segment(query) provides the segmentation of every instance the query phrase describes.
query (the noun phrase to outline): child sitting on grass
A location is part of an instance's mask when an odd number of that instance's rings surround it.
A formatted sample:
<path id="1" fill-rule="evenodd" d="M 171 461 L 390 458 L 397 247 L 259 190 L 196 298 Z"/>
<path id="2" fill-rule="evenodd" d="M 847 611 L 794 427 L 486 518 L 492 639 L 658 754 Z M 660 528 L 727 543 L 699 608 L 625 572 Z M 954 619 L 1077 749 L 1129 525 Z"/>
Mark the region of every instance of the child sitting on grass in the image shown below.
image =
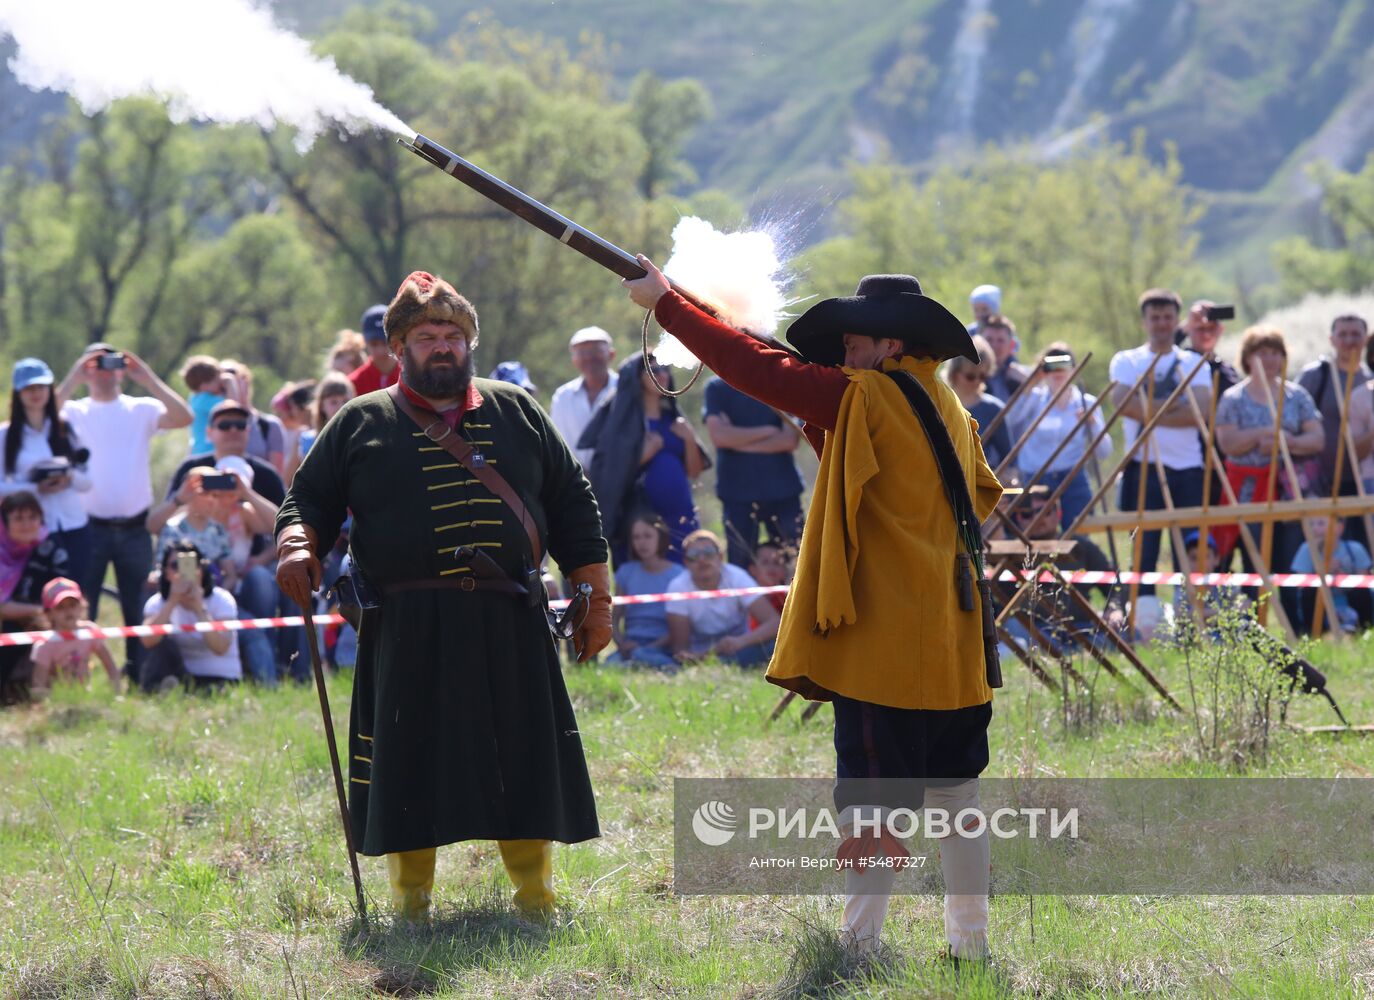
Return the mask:
<path id="1" fill-rule="evenodd" d="M 231 590 L 235 583 L 236 568 L 232 558 L 232 538 L 228 523 L 238 504 L 238 490 L 206 489 L 204 483 L 224 474 L 216 468 L 204 466 L 190 469 L 179 495 L 189 496 L 186 505 L 168 519 L 158 536 L 155 549 L 160 563 L 167 552 L 182 542 L 192 543 L 211 564 L 216 582 Z M 157 587 L 157 574 L 152 574 L 150 592 Z"/>
<path id="2" fill-rule="evenodd" d="M 1372 561 L 1368 549 L 1358 541 L 1342 539 L 1344 520 L 1327 516 L 1310 518 L 1307 522 L 1311 535 L 1317 546 L 1315 557 L 1305 540 L 1298 550 L 1291 565 L 1292 573 L 1318 573 L 1318 566 L 1323 566 L 1328 545 L 1328 529 L 1332 536 L 1330 541 L 1331 559 L 1328 572 L 1332 574 L 1361 574 L 1370 572 Z M 1342 588 L 1330 588 L 1340 627 L 1344 633 L 1354 633 L 1359 627 L 1358 613 L 1351 605 L 1346 590 Z M 1299 627 L 1305 632 L 1309 629 L 1311 601 L 1304 600 L 1301 604 L 1301 622 Z"/>
<path id="3" fill-rule="evenodd" d="M 92 656 L 100 658 L 115 694 L 122 692 L 122 677 L 112 655 L 101 638 L 55 638 L 36 640 L 31 656 L 33 667 L 31 693 L 34 700 L 42 700 L 49 694 L 53 680 L 63 679 L 86 685 L 90 678 L 90 661 Z M 74 581 L 58 576 L 47 583 L 42 590 L 42 603 L 51 628 L 56 632 L 68 632 L 99 627 L 87 619 L 88 607 L 80 589 Z"/>

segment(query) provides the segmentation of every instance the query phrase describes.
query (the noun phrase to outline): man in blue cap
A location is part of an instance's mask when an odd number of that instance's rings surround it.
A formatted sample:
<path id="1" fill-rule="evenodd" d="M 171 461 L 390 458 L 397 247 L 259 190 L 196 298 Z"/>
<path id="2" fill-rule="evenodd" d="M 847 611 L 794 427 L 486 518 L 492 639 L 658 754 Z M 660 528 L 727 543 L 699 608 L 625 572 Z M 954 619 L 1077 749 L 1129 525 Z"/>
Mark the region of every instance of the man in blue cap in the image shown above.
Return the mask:
<path id="1" fill-rule="evenodd" d="M 355 394 L 359 395 L 387 388 L 396 383 L 400 374 L 399 362 L 390 350 L 383 326 L 383 319 L 387 307 L 381 303 L 368 308 L 362 316 L 361 327 L 369 359 L 359 368 L 347 375 L 354 386 Z"/>
<path id="2" fill-rule="evenodd" d="M 523 363 L 518 361 L 504 361 L 499 363 L 491 373 L 489 377 L 494 380 L 502 381 L 516 385 L 532 394 L 537 391 L 537 386 L 530 378 L 527 370 Z"/>

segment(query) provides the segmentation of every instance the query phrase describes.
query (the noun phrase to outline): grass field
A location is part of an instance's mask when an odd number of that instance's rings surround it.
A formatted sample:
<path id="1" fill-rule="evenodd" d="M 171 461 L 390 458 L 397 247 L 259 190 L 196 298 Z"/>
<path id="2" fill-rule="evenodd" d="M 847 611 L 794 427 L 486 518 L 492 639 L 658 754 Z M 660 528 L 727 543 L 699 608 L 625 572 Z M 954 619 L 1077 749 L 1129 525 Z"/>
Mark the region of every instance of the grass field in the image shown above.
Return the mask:
<path id="1" fill-rule="evenodd" d="M 994 897 L 990 918 L 995 961 L 988 970 L 956 977 L 935 959 L 942 942 L 939 899 L 906 896 L 893 901 L 885 960 L 860 970 L 846 967 L 834 949 L 839 899 L 795 897 L 677 897 L 672 890 L 671 793 L 674 776 L 829 776 L 833 765 L 828 709 L 803 726 L 796 706 L 772 728 L 763 723 L 778 694 L 757 675 L 704 666 L 675 677 L 571 667 L 568 674 L 598 796 L 603 837 L 556 853 L 560 915 L 547 924 L 515 917 L 494 845 L 479 842 L 440 850 L 435 923 L 422 932 L 394 926 L 386 915 L 386 880 L 380 859 L 362 860 L 377 925 L 365 940 L 352 933 L 352 893 L 314 691 L 244 689 L 216 698 L 113 699 L 99 678 L 90 691 L 64 690 L 44 705 L 0 713 L 0 994 L 7 998 L 110 997 L 269 997 L 290 1000 L 397 995 L 508 997 L 1356 997 L 1374 994 L 1374 902 L 1345 897 Z M 1092 698 L 1061 702 L 1017 664 L 1007 664 L 1008 683 L 995 704 L 990 775 L 1127 776 L 1267 775 L 1371 776 L 1374 738 L 1274 732 L 1266 758 L 1199 754 L 1195 721 L 1102 677 Z M 1352 722 L 1374 722 L 1374 679 L 1363 642 L 1313 650 Z M 1151 654 L 1149 661 L 1185 703 L 1188 683 L 1178 655 Z M 1326 705 L 1308 697 L 1292 706 L 1290 722 L 1331 723 Z M 349 677 L 331 679 L 335 719 L 346 720 Z"/>

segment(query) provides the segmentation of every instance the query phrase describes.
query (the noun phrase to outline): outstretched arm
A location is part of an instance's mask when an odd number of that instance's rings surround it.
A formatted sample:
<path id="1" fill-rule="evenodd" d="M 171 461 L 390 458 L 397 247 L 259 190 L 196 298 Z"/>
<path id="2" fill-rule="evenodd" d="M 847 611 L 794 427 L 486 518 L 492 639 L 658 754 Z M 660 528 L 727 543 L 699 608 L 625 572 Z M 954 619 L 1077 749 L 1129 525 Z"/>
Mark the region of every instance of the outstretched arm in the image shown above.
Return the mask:
<path id="1" fill-rule="evenodd" d="M 827 430 L 833 430 L 849 379 L 840 368 L 810 363 L 718 321 L 699 310 L 671 290 L 667 280 L 650 260 L 642 255 L 637 259 L 647 272 L 646 277 L 623 281 L 632 299 L 643 308 L 653 309 L 660 324 L 685 344 L 696 356 L 728 383 L 751 397 Z"/>

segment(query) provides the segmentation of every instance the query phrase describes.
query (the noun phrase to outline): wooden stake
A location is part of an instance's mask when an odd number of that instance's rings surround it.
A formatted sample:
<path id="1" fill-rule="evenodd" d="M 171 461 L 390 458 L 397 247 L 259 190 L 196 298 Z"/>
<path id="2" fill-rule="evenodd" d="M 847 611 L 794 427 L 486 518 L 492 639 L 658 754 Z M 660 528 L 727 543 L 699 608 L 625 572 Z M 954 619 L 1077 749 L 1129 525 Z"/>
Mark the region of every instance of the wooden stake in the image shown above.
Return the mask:
<path id="1" fill-rule="evenodd" d="M 1292 459 L 1290 450 L 1282 432 L 1281 421 L 1287 392 L 1282 392 L 1276 406 L 1273 395 L 1267 376 L 1261 381 L 1268 405 L 1279 414 L 1280 428 L 1276 440 L 1277 450 L 1283 462 L 1292 488 L 1299 488 L 1295 465 Z M 1319 594 L 1333 623 L 1338 623 L 1339 619 L 1335 608 L 1334 597 L 1324 577 L 1320 576 Z M 1318 548 L 1306 519 L 1299 519 L 1299 525 L 1315 565 Z M 1271 467 L 1270 474 L 1271 490 L 1276 482 L 1277 468 Z M 1273 522 L 1267 522 L 1266 526 L 1268 531 L 1272 536 Z M 1282 389 L 1286 384 L 1286 379 L 1281 376 L 1280 383 Z M 1272 491 L 1270 501 L 1271 508 L 1275 499 Z M 1337 638 L 1344 638 L 1344 634 L 1338 631 Z"/>
<path id="2" fill-rule="evenodd" d="M 1121 409 L 1117 408 L 1105 422 L 1103 428 L 1093 438 L 1085 449 L 1085 453 L 1066 476 L 1064 481 L 1051 495 L 1047 502 L 1051 503 L 1059 499 L 1069 484 L 1094 453 L 1099 442 L 1110 433 L 1111 429 L 1122 415 Z M 1146 370 L 1137 379 L 1128 391 L 1128 395 L 1135 393 L 1152 374 L 1159 360 L 1164 355 L 1160 354 L 1155 356 Z M 1024 493 L 1015 497 L 1007 509 L 1008 513 L 1025 497 Z M 1100 499 L 1106 488 L 1105 485 L 1089 505 L 1089 509 Z M 1120 473 L 1120 465 L 1112 474 L 1113 478 Z M 1073 525 L 1065 533 L 1072 533 Z"/>
<path id="3" fill-rule="evenodd" d="M 1143 514 L 1149 470 L 1148 458 L 1149 446 L 1147 442 L 1142 458 L 1138 464 L 1138 486 L 1136 502 L 1136 510 L 1137 520 Z M 1129 589 L 1129 609 L 1128 632 L 1134 638 L 1136 634 L 1139 583 L 1133 580 Z M 1138 527 L 1132 535 L 1133 547 L 1132 569 L 1138 571 L 1143 553 L 1143 532 Z M 1148 413 L 1149 400 L 1153 398 L 1153 371 L 1148 381 L 1149 391 L 1141 396 L 1141 414 Z M 1137 441 L 1144 436 L 1144 421 L 1140 432 L 1137 436 Z"/>
<path id="4" fill-rule="evenodd" d="M 1208 361 L 1200 356 L 1198 363 L 1183 378 L 1180 383 L 1154 412 L 1149 420 L 1142 425 L 1140 432 L 1127 448 L 1122 458 L 1077 519 L 1064 532 L 1065 536 L 1071 534 L 1090 516 L 1091 510 L 1111 486 L 1148 435 L 1153 431 L 1158 421 L 1181 394 L 1187 399 L 1192 400 L 1191 392 L 1185 392 L 1198 370 Z M 1086 454 L 1051 496 L 1051 501 L 1058 499 L 1074 476 L 1088 460 Z M 1119 408 L 1113 415 L 1113 420 L 1121 413 Z M 1088 454 L 1092 453 L 1095 442 L 1089 449 Z M 1130 391 L 1135 392 L 1138 386 Z"/>
<path id="5" fill-rule="evenodd" d="M 1274 605 L 1276 615 L 1285 633 L 1293 642 L 1297 642 L 1297 636 L 1283 608 L 1276 589 L 1273 584 L 1269 564 L 1262 559 L 1254 540 L 1245 525 L 1240 524 L 1238 536 L 1257 572 L 1265 577 L 1269 603 Z M 1225 496 L 1232 511 L 1241 506 L 1227 475 L 1221 475 L 1219 479 Z M 1189 395 L 1187 399 L 1196 426 L 1205 433 L 1207 425 L 1195 400 Z M 1213 435 L 1208 435 L 1205 440 L 1205 446 L 1212 455 L 1217 466 L 1224 469 L 1224 464 Z M 1209 511 L 1208 517 L 1216 517 L 1217 510 Z M 1231 516 L 1227 521 L 1218 523 L 1228 523 L 1237 519 Z"/>
<path id="6" fill-rule="evenodd" d="M 1204 476 L 1201 503 L 1204 515 L 1210 505 L 1210 496 L 1214 451 L 1212 444 L 1215 438 L 1215 422 L 1220 392 L 1220 372 L 1214 369 L 1212 377 L 1212 388 L 1210 400 L 1209 416 L 1203 448 L 1204 454 Z M 1199 552 L 1207 552 L 1209 541 L 1209 526 L 1205 519 L 1199 526 Z M 1219 472 L 1224 475 L 1224 468 Z"/>
<path id="7" fill-rule="evenodd" d="M 1092 352 L 1088 352 L 1070 374 L 1064 383 L 1052 396 L 1045 407 L 1034 419 L 1013 445 L 994 471 L 998 477 L 1008 467 L 1039 425 L 1062 397 L 1070 388 L 1092 356 Z M 1027 381 L 1035 377 L 1033 374 Z"/>
<path id="8" fill-rule="evenodd" d="M 1358 369 L 1348 378 L 1344 394 L 1344 401 L 1340 406 L 1338 439 L 1336 449 L 1331 497 L 1333 504 L 1339 498 L 1347 441 L 1349 407 Z M 1334 550 L 1335 535 L 1334 518 L 1328 520 L 1326 539 L 1319 571 L 1324 577 L 1330 573 Z M 1323 631 L 1324 601 L 1315 606 L 1312 632 L 1314 636 L 1320 636 Z M 1340 373 L 1338 358 L 1331 361 L 1333 371 Z M 1358 467 L 1352 461 L 1352 477 L 1358 478 Z M 1339 622 L 1332 622 L 1333 626 L 1339 630 Z M 1316 566 L 1315 552 L 1313 561 Z"/>

